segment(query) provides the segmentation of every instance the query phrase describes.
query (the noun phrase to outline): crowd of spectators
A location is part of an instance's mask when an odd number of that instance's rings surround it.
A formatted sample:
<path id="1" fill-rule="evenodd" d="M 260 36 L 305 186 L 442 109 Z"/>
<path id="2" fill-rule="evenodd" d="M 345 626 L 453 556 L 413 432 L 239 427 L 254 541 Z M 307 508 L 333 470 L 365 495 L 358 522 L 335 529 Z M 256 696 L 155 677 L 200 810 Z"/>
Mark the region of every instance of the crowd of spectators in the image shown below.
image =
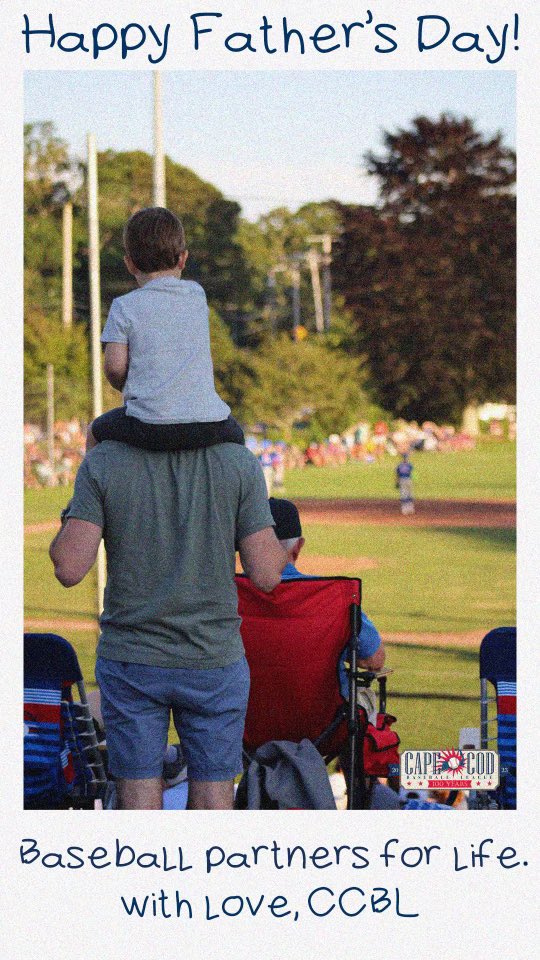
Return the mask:
<path id="1" fill-rule="evenodd" d="M 73 483 L 78 467 L 85 454 L 86 434 L 86 425 L 82 425 L 78 419 L 74 418 L 68 421 L 57 421 L 54 425 L 53 441 L 54 463 L 50 463 L 47 437 L 45 431 L 37 425 L 29 423 L 24 425 L 24 483 L 26 487 L 38 487 L 56 485 L 68 485 Z"/>
<path id="2" fill-rule="evenodd" d="M 246 443 L 261 463 L 269 492 L 279 493 L 283 490 L 285 470 L 307 466 L 338 466 L 350 461 L 369 463 L 380 461 L 385 456 L 395 456 L 420 450 L 428 452 L 469 450 L 475 446 L 475 438 L 448 425 L 441 426 L 426 421 L 421 425 L 399 421 L 391 424 L 381 420 L 372 425 L 365 422 L 357 424 L 342 435 L 332 434 L 323 442 L 311 442 L 304 451 L 297 445 L 246 434 Z M 47 439 L 44 429 L 34 424 L 24 424 L 24 482 L 27 487 L 71 484 L 85 452 L 85 437 L 86 425 L 74 418 L 68 421 L 57 421 L 54 426 L 54 464 L 50 464 Z M 490 430 L 492 436 L 497 437 L 503 433 Z"/>

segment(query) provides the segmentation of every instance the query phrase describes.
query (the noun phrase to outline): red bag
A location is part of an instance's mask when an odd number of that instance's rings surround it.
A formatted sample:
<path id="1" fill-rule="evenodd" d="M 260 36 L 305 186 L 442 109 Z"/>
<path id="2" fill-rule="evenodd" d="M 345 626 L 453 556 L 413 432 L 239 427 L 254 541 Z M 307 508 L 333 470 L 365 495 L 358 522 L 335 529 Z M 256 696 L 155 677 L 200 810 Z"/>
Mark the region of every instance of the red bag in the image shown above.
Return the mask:
<path id="1" fill-rule="evenodd" d="M 400 739 L 396 732 L 391 729 L 391 725 L 397 721 L 393 715 L 378 713 L 375 725 L 368 723 L 365 731 L 364 744 L 364 770 L 366 775 L 386 777 L 389 775 L 388 770 L 389 765 L 399 765 L 399 758 L 398 747 L 400 743 Z"/>

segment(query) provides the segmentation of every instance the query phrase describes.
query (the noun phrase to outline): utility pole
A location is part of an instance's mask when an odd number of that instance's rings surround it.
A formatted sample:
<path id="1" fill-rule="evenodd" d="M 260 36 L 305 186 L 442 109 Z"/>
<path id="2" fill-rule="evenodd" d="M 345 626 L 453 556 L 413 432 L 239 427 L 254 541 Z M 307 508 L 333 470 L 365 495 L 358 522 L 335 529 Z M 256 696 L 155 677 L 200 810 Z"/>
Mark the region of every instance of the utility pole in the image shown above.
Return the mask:
<path id="1" fill-rule="evenodd" d="M 52 364 L 48 363 L 46 368 L 47 372 L 47 420 L 46 431 L 48 459 L 50 470 L 48 485 L 53 487 L 56 483 L 56 479 L 54 441 L 54 368 Z"/>
<path id="2" fill-rule="evenodd" d="M 322 300 L 323 326 L 326 331 L 330 328 L 331 320 L 332 295 L 331 284 L 331 262 L 332 240 L 331 234 L 325 233 L 326 234 L 312 236 L 307 239 L 309 243 L 322 243 L 322 268 L 323 290 Z"/>
<path id="3" fill-rule="evenodd" d="M 312 286 L 314 299 L 315 313 L 315 324 L 317 332 L 322 333 L 324 330 L 324 321 L 322 299 L 319 271 L 319 254 L 314 248 L 310 248 L 307 253 L 306 257 L 311 273 Z"/>
<path id="4" fill-rule="evenodd" d="M 64 329 L 70 329 L 72 325 L 73 313 L 73 280 L 72 257 L 73 215 L 73 208 L 71 200 L 67 200 L 63 205 L 62 228 L 63 251 L 62 266 L 62 324 Z"/>
<path id="5" fill-rule="evenodd" d="M 166 207 L 166 201 L 165 165 L 163 147 L 163 129 L 161 85 L 161 72 L 156 70 L 153 73 L 154 108 L 153 112 L 154 122 L 154 148 L 153 171 L 153 202 L 154 206 Z"/>
<path id="6" fill-rule="evenodd" d="M 269 291 L 270 311 L 270 325 L 272 336 L 275 336 L 277 328 L 276 323 L 276 304 L 277 300 L 276 281 L 276 277 L 277 273 L 288 271 L 288 266 L 284 264 L 278 264 L 270 269 L 268 273 L 267 286 Z"/>
<path id="7" fill-rule="evenodd" d="M 296 341 L 297 335 L 301 322 L 301 311 L 300 288 L 301 275 L 300 270 L 300 262 L 303 256 L 298 254 L 293 257 L 290 269 L 290 273 L 292 282 L 292 295 L 293 317 L 293 336 Z"/>
<path id="8" fill-rule="evenodd" d="M 88 136 L 88 186 L 89 265 L 90 313 L 93 399 L 93 419 L 100 415 L 103 410 L 101 362 L 101 341 L 100 259 L 99 248 L 98 191 L 97 155 L 95 136 L 91 132 Z M 105 584 L 105 554 L 102 540 L 98 551 L 97 562 L 97 576 L 98 608 L 100 614 L 103 608 L 103 599 Z"/>

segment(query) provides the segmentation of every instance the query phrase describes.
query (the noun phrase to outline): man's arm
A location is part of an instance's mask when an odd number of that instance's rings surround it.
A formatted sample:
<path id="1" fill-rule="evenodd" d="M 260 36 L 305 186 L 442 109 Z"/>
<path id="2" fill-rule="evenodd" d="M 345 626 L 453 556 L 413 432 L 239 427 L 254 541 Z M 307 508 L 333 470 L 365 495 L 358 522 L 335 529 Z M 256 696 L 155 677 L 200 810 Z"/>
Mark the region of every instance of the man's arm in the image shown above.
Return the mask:
<path id="1" fill-rule="evenodd" d="M 127 344 L 114 342 L 108 342 L 105 344 L 104 357 L 104 371 L 108 381 L 117 390 L 122 391 L 127 377 L 129 362 L 129 350 Z"/>
<path id="2" fill-rule="evenodd" d="M 381 670 L 385 661 L 385 654 L 384 645 L 380 634 L 375 625 L 367 616 L 363 610 L 361 616 L 361 628 L 358 640 L 358 650 L 359 666 L 363 669 L 375 671 Z"/>
<path id="3" fill-rule="evenodd" d="M 102 535 L 102 528 L 94 523 L 76 518 L 68 518 L 50 545 L 49 554 L 54 566 L 55 575 L 63 586 L 70 587 L 79 583 L 92 567 L 95 561 Z"/>
<path id="4" fill-rule="evenodd" d="M 281 573 L 287 563 L 287 554 L 277 539 L 273 527 L 267 527 L 242 539 L 239 544 L 240 557 L 244 571 L 259 590 L 269 593 L 279 584 L 281 577 Z"/>

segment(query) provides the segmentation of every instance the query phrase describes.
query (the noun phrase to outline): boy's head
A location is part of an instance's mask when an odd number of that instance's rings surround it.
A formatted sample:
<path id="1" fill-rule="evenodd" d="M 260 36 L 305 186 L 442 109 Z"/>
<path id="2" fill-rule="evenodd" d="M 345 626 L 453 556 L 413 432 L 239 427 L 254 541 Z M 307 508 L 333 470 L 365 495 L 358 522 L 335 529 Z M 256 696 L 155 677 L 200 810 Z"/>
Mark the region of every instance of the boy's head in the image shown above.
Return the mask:
<path id="1" fill-rule="evenodd" d="M 136 212 L 128 221 L 124 229 L 123 237 L 128 269 L 132 266 L 142 275 L 183 268 L 187 254 L 184 230 L 181 222 L 171 211 L 161 207 L 150 207 Z"/>

